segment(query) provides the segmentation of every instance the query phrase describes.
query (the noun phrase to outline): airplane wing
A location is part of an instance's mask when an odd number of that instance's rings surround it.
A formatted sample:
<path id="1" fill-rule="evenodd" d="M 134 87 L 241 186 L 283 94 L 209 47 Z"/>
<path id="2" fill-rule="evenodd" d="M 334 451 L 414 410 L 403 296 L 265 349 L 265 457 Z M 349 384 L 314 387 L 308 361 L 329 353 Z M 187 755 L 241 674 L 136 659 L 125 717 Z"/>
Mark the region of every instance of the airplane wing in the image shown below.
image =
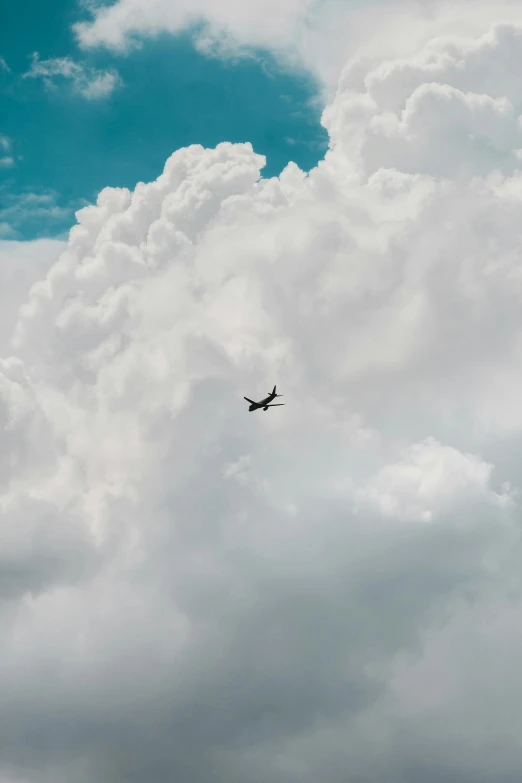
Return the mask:
<path id="1" fill-rule="evenodd" d="M 252 404 L 258 404 L 252 400 L 248 398 L 244 397 L 245 400 Z"/>
<path id="2" fill-rule="evenodd" d="M 285 405 L 285 403 L 282 403 L 278 404 L 269 404 L 264 407 L 274 407 L 278 406 Z"/>

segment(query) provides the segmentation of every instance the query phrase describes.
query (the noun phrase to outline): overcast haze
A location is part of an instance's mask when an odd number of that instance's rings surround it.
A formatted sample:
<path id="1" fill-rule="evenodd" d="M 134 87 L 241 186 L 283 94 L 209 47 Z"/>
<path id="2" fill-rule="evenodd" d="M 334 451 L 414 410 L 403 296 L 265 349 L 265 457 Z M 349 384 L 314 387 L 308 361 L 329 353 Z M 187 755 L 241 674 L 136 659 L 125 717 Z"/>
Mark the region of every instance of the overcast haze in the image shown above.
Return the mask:
<path id="1" fill-rule="evenodd" d="M 193 42 L 208 58 L 248 57 L 254 46 L 316 80 L 329 149 L 308 172 L 291 161 L 278 177 L 263 177 L 264 157 L 249 143 L 175 149 L 157 179 L 129 189 L 108 187 L 76 214 L 68 235 L 0 242 L 0 521 L 0 782 L 9 783 L 519 783 L 522 777 L 522 589 L 521 570 L 522 404 L 522 14 L 519 3 L 405 3 L 349 2 L 120 0 L 70 27 L 82 51 L 110 49 L 112 81 L 80 64 L 65 76 L 109 103 L 118 89 L 119 65 L 162 32 L 174 37 L 195 21 L 207 20 Z M 261 399 L 276 383 L 286 410 L 249 413 L 243 396 Z M 56 79 L 56 63 L 30 78 Z"/>

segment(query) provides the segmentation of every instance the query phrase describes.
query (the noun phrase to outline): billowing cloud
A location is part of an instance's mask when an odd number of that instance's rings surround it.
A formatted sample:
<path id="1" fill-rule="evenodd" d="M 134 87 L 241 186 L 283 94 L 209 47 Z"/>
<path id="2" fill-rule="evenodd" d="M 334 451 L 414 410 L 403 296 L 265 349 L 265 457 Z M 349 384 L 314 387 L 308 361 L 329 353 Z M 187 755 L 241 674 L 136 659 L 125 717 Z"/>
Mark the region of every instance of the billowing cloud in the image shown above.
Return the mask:
<path id="1" fill-rule="evenodd" d="M 26 302 L 32 285 L 47 274 L 65 248 L 64 242 L 48 239 L 43 239 L 31 242 L 25 242 L 0 240 L 0 264 L 2 284 L 0 292 L 0 356 L 9 356 L 11 352 L 10 343 L 18 318 L 20 307 Z"/>
<path id="2" fill-rule="evenodd" d="M 69 57 L 41 60 L 38 53 L 33 53 L 31 68 L 24 74 L 24 78 L 42 79 L 48 89 L 55 88 L 57 83 L 61 80 L 71 83 L 75 91 L 88 100 L 95 100 L 107 97 L 121 84 L 121 79 L 115 69 L 102 70 L 91 68 L 87 68 L 82 64 L 76 62 Z"/>
<path id="3" fill-rule="evenodd" d="M 34 783 L 192 780 L 196 783 L 418 782 L 448 780 L 511 783 L 520 780 L 520 616 L 522 612 L 520 502 L 522 293 L 520 213 L 522 185 L 518 85 L 503 60 L 522 58 L 522 37 L 517 26 L 505 24 L 469 41 L 437 40 L 413 55 L 379 63 L 349 62 L 323 118 L 331 148 L 309 175 L 291 163 L 278 178 L 262 179 L 263 159 L 247 144 L 222 144 L 210 151 L 196 145 L 173 153 L 158 180 L 129 189 L 106 188 L 93 205 L 80 210 L 60 259 L 34 285 L 20 310 L 0 367 L 0 414 L 3 423 L 0 582 L 2 606 L 0 689 L 0 771 Z M 249 414 L 242 396 L 261 397 L 276 383 L 288 402 L 284 411 Z"/>

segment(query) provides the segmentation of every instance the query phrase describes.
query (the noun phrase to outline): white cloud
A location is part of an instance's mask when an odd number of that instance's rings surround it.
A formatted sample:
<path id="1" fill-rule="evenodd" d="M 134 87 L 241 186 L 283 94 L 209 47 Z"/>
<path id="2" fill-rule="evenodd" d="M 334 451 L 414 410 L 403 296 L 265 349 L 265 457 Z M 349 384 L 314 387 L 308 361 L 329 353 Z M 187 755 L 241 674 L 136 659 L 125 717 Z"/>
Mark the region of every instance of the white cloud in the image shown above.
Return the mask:
<path id="1" fill-rule="evenodd" d="M 2 282 L 0 293 L 0 356 L 10 355 L 10 340 L 17 321 L 19 308 L 26 302 L 32 285 L 46 275 L 50 268 L 56 261 L 65 248 L 65 243 L 57 240 L 49 239 L 43 239 L 30 242 L 0 240 L 0 274 Z"/>
<path id="2" fill-rule="evenodd" d="M 458 781 L 513 783 L 520 778 L 520 622 L 522 607 L 520 559 L 522 275 L 519 86 L 502 57 L 522 58 L 522 37 L 517 26 L 504 25 L 463 44 L 444 39 L 391 62 L 349 63 L 323 119 L 332 140 L 325 158 L 308 176 L 291 163 L 278 179 L 259 178 L 264 161 L 247 143 L 206 150 L 196 145 L 173 153 L 157 181 L 127 189 L 106 188 L 93 206 L 83 208 L 57 263 L 33 285 L 19 316 L 9 315 L 0 366 L 0 418 L 5 429 L 0 459 L 2 657 L 0 670 L 1 770 L 33 783 L 135 780 L 253 783 L 344 783 L 346 776 L 375 783 Z M 276 383 L 286 399 L 285 411 L 249 414 L 242 396 L 261 397 Z"/>
<path id="3" fill-rule="evenodd" d="M 493 466 L 478 460 L 475 456 L 464 454 L 453 448 L 443 446 L 432 439 L 425 442 L 410 446 L 405 459 L 397 463 L 385 465 L 368 484 L 357 491 L 357 498 L 362 507 L 376 507 L 383 517 L 390 517 L 402 521 L 431 522 L 437 519 L 441 511 L 455 506 L 456 498 L 462 497 L 466 503 L 479 499 L 479 506 L 488 503 L 503 508 L 512 501 L 506 487 L 502 493 L 493 492 L 489 484 Z M 476 521 L 471 514 L 460 513 L 458 522 L 475 525 Z"/>
<path id="4" fill-rule="evenodd" d="M 10 154 L 5 154 L 0 156 L 0 168 L 12 168 L 15 164 L 14 158 Z M 9 153 L 12 146 L 11 141 L 8 137 L 4 135 L 0 135 L 0 150 L 5 153 Z"/>
<path id="5" fill-rule="evenodd" d="M 517 109 L 520 104 L 520 87 L 511 78 L 510 67 L 498 65 L 500 52 L 507 50 L 510 56 L 502 59 L 510 62 L 516 57 L 520 48 L 520 28 L 505 24 L 497 26 L 476 41 L 466 42 L 438 39 L 419 56 L 386 63 L 372 69 L 361 79 L 358 62 L 349 63 L 342 76 L 336 98 L 325 112 L 324 119 L 337 144 L 350 144 L 362 159 L 365 171 L 370 174 L 382 168 L 395 167 L 404 172 L 437 174 L 451 177 L 454 173 L 483 174 L 495 169 L 511 172 L 522 141 L 522 128 Z M 368 128 L 346 120 L 365 116 Z M 356 126 L 361 135 L 356 143 L 353 131 Z M 504 86 L 504 92 L 500 92 L 500 81 Z"/>
<path id="6" fill-rule="evenodd" d="M 104 98 L 110 95 L 121 83 L 120 75 L 113 69 L 103 71 L 95 68 L 87 68 L 83 65 L 74 61 L 70 57 L 56 58 L 41 60 L 38 53 L 34 53 L 31 66 L 28 72 L 24 74 L 24 78 L 31 78 L 42 79 L 47 88 L 55 88 L 57 80 L 63 79 L 70 82 L 78 93 L 87 99 L 92 100 Z"/>
<path id="7" fill-rule="evenodd" d="M 149 4 L 136 0 L 125 0 L 110 6 L 94 10 L 94 23 L 80 23 L 74 27 L 83 46 L 92 46 L 101 43 L 117 49 L 125 49 L 136 34 L 154 35 L 165 30 L 174 32 L 205 19 L 209 23 L 202 37 L 207 43 L 218 38 L 225 46 L 228 39 L 230 43 L 264 44 L 269 36 L 275 45 L 285 46 L 291 42 L 295 29 L 310 12 L 313 4 L 310 0 L 286 0 L 280 3 L 273 0 L 256 0 L 248 5 L 233 0 L 223 3 L 219 8 L 209 0 L 198 0 L 194 3 L 171 3 L 166 0 L 156 0 Z"/>
<path id="8" fill-rule="evenodd" d="M 440 36 L 455 35 L 476 37 L 487 30 L 493 23 L 504 19 L 522 22 L 522 11 L 517 0 L 499 0 L 494 4 L 487 0 L 478 0 L 471 5 L 465 0 L 410 0 L 341 2 L 333 0 L 252 0 L 248 4 L 237 0 L 227 0 L 217 3 L 212 0 L 179 0 L 175 3 L 165 0 L 118 0 L 110 5 L 92 7 L 92 21 L 73 25 L 80 45 L 86 48 L 104 46 L 125 53 L 144 38 L 164 32 L 177 33 L 198 25 L 195 44 L 206 51 L 226 55 L 244 52 L 253 47 L 263 47 L 275 52 L 287 62 L 303 65 L 312 71 L 328 89 L 336 86 L 339 72 L 349 56 L 367 57 L 378 62 L 384 59 L 417 52 L 421 45 Z"/>
<path id="9" fill-rule="evenodd" d="M 73 208 L 61 206 L 57 203 L 57 194 L 52 191 L 41 193 L 25 192 L 27 193 L 10 194 L 5 187 L 1 192 L 2 198 L 2 205 L 0 209 L 0 221 L 5 227 L 10 236 L 17 237 L 29 223 L 37 223 L 42 230 L 51 227 L 56 230 L 56 226 L 73 216 Z"/>

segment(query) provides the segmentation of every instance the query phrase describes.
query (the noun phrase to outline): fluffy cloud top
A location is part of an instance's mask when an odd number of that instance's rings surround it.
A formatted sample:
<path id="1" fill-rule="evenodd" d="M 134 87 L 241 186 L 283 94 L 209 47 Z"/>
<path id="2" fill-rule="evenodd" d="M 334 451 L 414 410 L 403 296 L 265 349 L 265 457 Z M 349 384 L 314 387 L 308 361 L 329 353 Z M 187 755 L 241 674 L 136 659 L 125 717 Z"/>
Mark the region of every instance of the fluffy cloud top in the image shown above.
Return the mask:
<path id="1" fill-rule="evenodd" d="M 260 178 L 264 161 L 247 143 L 175 151 L 155 183 L 101 191 L 96 204 L 81 210 L 60 258 L 30 291 L 0 365 L 0 414 L 3 423 L 0 572 L 2 628 L 0 771 L 31 783 L 149 781 L 288 783 L 366 781 L 381 783 L 518 782 L 522 768 L 519 659 L 522 651 L 520 556 L 522 276 L 519 86 L 504 61 L 522 59 L 522 33 L 515 25 L 503 25 L 472 41 L 438 40 L 411 57 L 373 65 L 349 62 L 323 119 L 332 140 L 324 160 L 308 176 L 291 163 L 277 179 Z M 260 397 L 275 383 L 286 398 L 285 412 L 248 413 L 242 395 Z"/>

